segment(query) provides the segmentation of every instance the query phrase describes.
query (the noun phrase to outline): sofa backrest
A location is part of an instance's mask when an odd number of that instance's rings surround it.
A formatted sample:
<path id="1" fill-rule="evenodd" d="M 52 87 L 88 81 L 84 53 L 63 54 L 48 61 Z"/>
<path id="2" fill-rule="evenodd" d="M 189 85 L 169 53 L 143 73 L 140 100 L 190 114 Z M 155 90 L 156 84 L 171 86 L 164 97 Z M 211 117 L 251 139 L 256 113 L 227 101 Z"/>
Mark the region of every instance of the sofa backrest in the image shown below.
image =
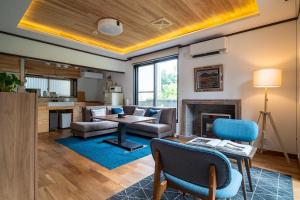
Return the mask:
<path id="1" fill-rule="evenodd" d="M 145 115 L 147 115 L 149 111 L 149 109 L 162 110 L 161 115 L 159 123 L 166 124 L 170 125 L 172 129 L 172 130 L 176 131 L 176 108 L 172 108 L 154 107 L 147 107 L 132 105 L 128 106 L 123 106 L 124 112 L 125 114 L 132 115 L 134 112 L 135 108 L 146 109 L 146 111 Z"/>
<path id="2" fill-rule="evenodd" d="M 160 121 L 160 123 L 169 124 L 173 123 L 175 119 L 176 122 L 176 108 L 163 108 L 161 109 L 162 111 Z"/>
<path id="3" fill-rule="evenodd" d="M 123 106 L 124 113 L 127 115 L 133 115 L 134 112 L 137 106 L 135 105 L 129 105 L 127 106 Z"/>

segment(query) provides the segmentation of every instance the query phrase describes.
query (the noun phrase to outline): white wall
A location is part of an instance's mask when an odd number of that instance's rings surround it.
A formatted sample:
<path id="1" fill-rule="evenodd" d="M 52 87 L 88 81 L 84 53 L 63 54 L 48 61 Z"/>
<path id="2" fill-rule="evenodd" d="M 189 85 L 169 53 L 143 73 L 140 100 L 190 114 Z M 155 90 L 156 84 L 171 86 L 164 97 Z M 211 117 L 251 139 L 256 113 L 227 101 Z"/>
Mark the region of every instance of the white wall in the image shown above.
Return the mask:
<path id="1" fill-rule="evenodd" d="M 41 59 L 49 60 L 59 62 L 61 62 L 90 67 L 106 70 L 122 72 L 125 72 L 126 70 L 124 66 L 126 62 L 118 60 L 90 54 L 78 51 L 40 42 L 9 35 L 0 33 L 0 52 L 19 55 Z"/>
<path id="2" fill-rule="evenodd" d="M 133 82 L 130 86 L 129 82 L 131 83 L 133 72 L 131 67 L 127 64 L 123 67 L 127 70 L 126 71 L 125 73 L 110 72 L 106 71 L 100 71 L 103 75 L 103 79 L 98 79 L 82 78 L 78 79 L 78 90 L 81 91 L 85 91 L 86 101 L 97 101 L 104 102 L 104 91 L 106 80 L 109 75 L 111 75 L 113 81 L 117 83 L 117 85 L 118 85 L 122 86 L 124 94 L 124 98 L 128 98 L 130 103 L 132 103 L 132 90 Z"/>
<path id="3" fill-rule="evenodd" d="M 118 73 L 110 72 L 106 72 L 106 77 L 109 75 L 111 75 L 113 82 L 114 80 L 117 84 L 122 86 L 123 91 L 124 95 L 124 99 L 128 99 L 129 100 L 129 104 L 133 104 L 133 68 L 130 62 L 126 62 L 124 67 L 125 69 L 125 73 Z"/>
<path id="4" fill-rule="evenodd" d="M 269 109 L 272 113 L 285 146 L 290 153 L 296 153 L 296 58 L 296 48 L 295 43 L 296 21 L 286 23 L 231 36 L 228 38 L 229 50 L 228 54 L 197 58 L 192 58 L 189 54 L 189 47 L 180 48 L 179 59 L 179 106 L 182 99 L 242 99 L 242 118 L 245 119 L 257 120 L 259 110 L 263 110 L 264 97 L 264 93 L 263 89 L 252 88 L 252 74 L 254 70 L 261 68 L 279 68 L 283 70 L 283 84 L 281 88 L 271 89 L 269 95 Z M 203 66 L 214 65 L 217 64 L 223 64 L 224 70 L 224 91 L 220 92 L 194 92 L 193 85 L 194 77 L 193 68 Z M 271 138 L 273 132 L 269 125 L 266 144 L 268 149 L 280 150 L 275 138 Z"/>
<path id="5" fill-rule="evenodd" d="M 85 93 L 85 97 L 86 101 L 97 101 L 104 102 L 104 92 L 103 88 L 105 84 L 105 80 L 94 79 L 86 78 L 79 78 L 77 84 L 78 82 L 78 91 L 84 91 Z"/>

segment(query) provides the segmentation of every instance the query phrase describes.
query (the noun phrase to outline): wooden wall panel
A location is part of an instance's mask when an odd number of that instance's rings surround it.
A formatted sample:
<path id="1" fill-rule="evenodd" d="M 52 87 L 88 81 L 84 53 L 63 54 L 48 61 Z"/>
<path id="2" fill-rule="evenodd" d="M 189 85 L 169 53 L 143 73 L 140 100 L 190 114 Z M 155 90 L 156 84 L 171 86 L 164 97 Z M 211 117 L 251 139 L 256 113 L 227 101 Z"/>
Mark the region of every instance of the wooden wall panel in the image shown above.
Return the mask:
<path id="1" fill-rule="evenodd" d="M 53 70 L 55 70 L 55 76 L 59 77 L 63 77 L 75 79 L 80 78 L 80 69 L 75 69 L 74 67 L 64 68 L 57 68 L 57 67 Z"/>
<path id="2" fill-rule="evenodd" d="M 38 106 L 38 117 L 37 124 L 38 122 L 38 127 L 37 129 L 38 133 L 48 132 L 49 130 L 49 111 L 47 103 L 40 103 Z"/>
<path id="3" fill-rule="evenodd" d="M 68 66 L 68 68 L 64 68 L 62 64 L 61 66 L 63 67 L 58 67 L 57 68 L 56 63 L 50 63 L 52 64 L 40 60 L 26 59 L 25 60 L 25 74 L 35 75 L 48 76 L 60 78 L 67 78 L 76 79 L 80 78 L 80 69 L 74 66 Z M 22 57 L 3 54 L 0 54 L 0 72 L 8 72 L 19 73 L 20 71 L 20 58 Z"/>
<path id="4" fill-rule="evenodd" d="M 69 66 L 68 68 L 60 67 L 55 66 L 53 63 L 51 65 L 46 63 L 46 62 L 35 60 L 26 60 L 25 65 L 26 70 L 26 74 L 36 75 L 49 76 L 61 78 L 69 78 L 76 79 L 80 77 L 80 69 L 73 66 Z"/>
<path id="5" fill-rule="evenodd" d="M 17 56 L 13 56 L 2 54 L 0 54 L 0 72 L 11 72 L 18 73 L 20 72 L 20 68 L 19 59 L 21 59 Z"/>
<path id="6" fill-rule="evenodd" d="M 74 107 L 73 112 L 73 122 L 79 122 L 83 120 L 83 115 L 82 110 L 83 112 L 83 106 L 84 108 L 86 104 L 83 102 L 77 102 Z"/>
<path id="7" fill-rule="evenodd" d="M 31 200 L 36 199 L 35 191 L 36 185 L 36 142 L 36 99 L 35 94 L 21 93 L 0 93 L 0 139 L 0 200 Z"/>
<path id="8" fill-rule="evenodd" d="M 25 74 L 38 75 L 51 76 L 55 76 L 55 73 L 54 68 L 49 65 L 48 65 L 43 62 L 35 60 L 26 60 L 25 63 Z"/>

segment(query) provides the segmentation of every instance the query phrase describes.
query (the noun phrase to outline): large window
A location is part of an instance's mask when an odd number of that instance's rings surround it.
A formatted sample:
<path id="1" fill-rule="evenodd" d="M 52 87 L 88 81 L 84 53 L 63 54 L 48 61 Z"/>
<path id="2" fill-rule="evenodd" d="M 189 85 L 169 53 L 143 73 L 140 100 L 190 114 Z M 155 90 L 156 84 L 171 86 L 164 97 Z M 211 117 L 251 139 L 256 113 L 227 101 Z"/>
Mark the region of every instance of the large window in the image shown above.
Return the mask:
<path id="1" fill-rule="evenodd" d="M 154 66 L 153 64 L 151 65 L 147 65 L 138 67 L 137 71 L 138 75 L 137 85 L 138 91 L 137 97 L 138 101 L 138 105 L 146 106 L 150 106 L 153 105 L 154 99 Z"/>
<path id="2" fill-rule="evenodd" d="M 26 83 L 25 87 L 29 89 L 40 89 L 42 97 L 45 90 L 47 93 L 54 92 L 55 92 L 57 96 L 69 97 L 74 96 L 73 91 L 73 80 L 69 79 L 57 79 L 53 78 L 35 77 L 26 77 Z"/>
<path id="3" fill-rule="evenodd" d="M 145 64 L 140 64 L 135 66 L 135 90 L 136 88 L 135 97 L 136 105 L 145 106 L 173 107 L 177 108 L 177 58 L 173 57 L 165 60 L 156 61 Z"/>

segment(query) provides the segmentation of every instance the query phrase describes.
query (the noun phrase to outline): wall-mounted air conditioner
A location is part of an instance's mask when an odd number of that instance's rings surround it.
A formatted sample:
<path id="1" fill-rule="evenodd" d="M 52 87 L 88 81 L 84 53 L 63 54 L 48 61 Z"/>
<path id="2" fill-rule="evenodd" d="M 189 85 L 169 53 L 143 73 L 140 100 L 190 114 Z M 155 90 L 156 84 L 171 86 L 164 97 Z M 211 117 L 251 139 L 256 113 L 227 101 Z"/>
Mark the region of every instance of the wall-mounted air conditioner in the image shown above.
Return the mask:
<path id="1" fill-rule="evenodd" d="M 84 71 L 85 72 L 81 72 L 81 77 L 84 78 L 99 79 L 103 79 L 103 74 L 101 73 L 92 72 Z"/>
<path id="2" fill-rule="evenodd" d="M 194 59 L 196 57 L 200 57 L 218 54 L 225 53 L 228 51 L 228 42 L 226 37 L 222 37 L 222 38 L 213 39 L 208 41 L 201 42 L 191 45 L 190 46 L 190 53 Z"/>

